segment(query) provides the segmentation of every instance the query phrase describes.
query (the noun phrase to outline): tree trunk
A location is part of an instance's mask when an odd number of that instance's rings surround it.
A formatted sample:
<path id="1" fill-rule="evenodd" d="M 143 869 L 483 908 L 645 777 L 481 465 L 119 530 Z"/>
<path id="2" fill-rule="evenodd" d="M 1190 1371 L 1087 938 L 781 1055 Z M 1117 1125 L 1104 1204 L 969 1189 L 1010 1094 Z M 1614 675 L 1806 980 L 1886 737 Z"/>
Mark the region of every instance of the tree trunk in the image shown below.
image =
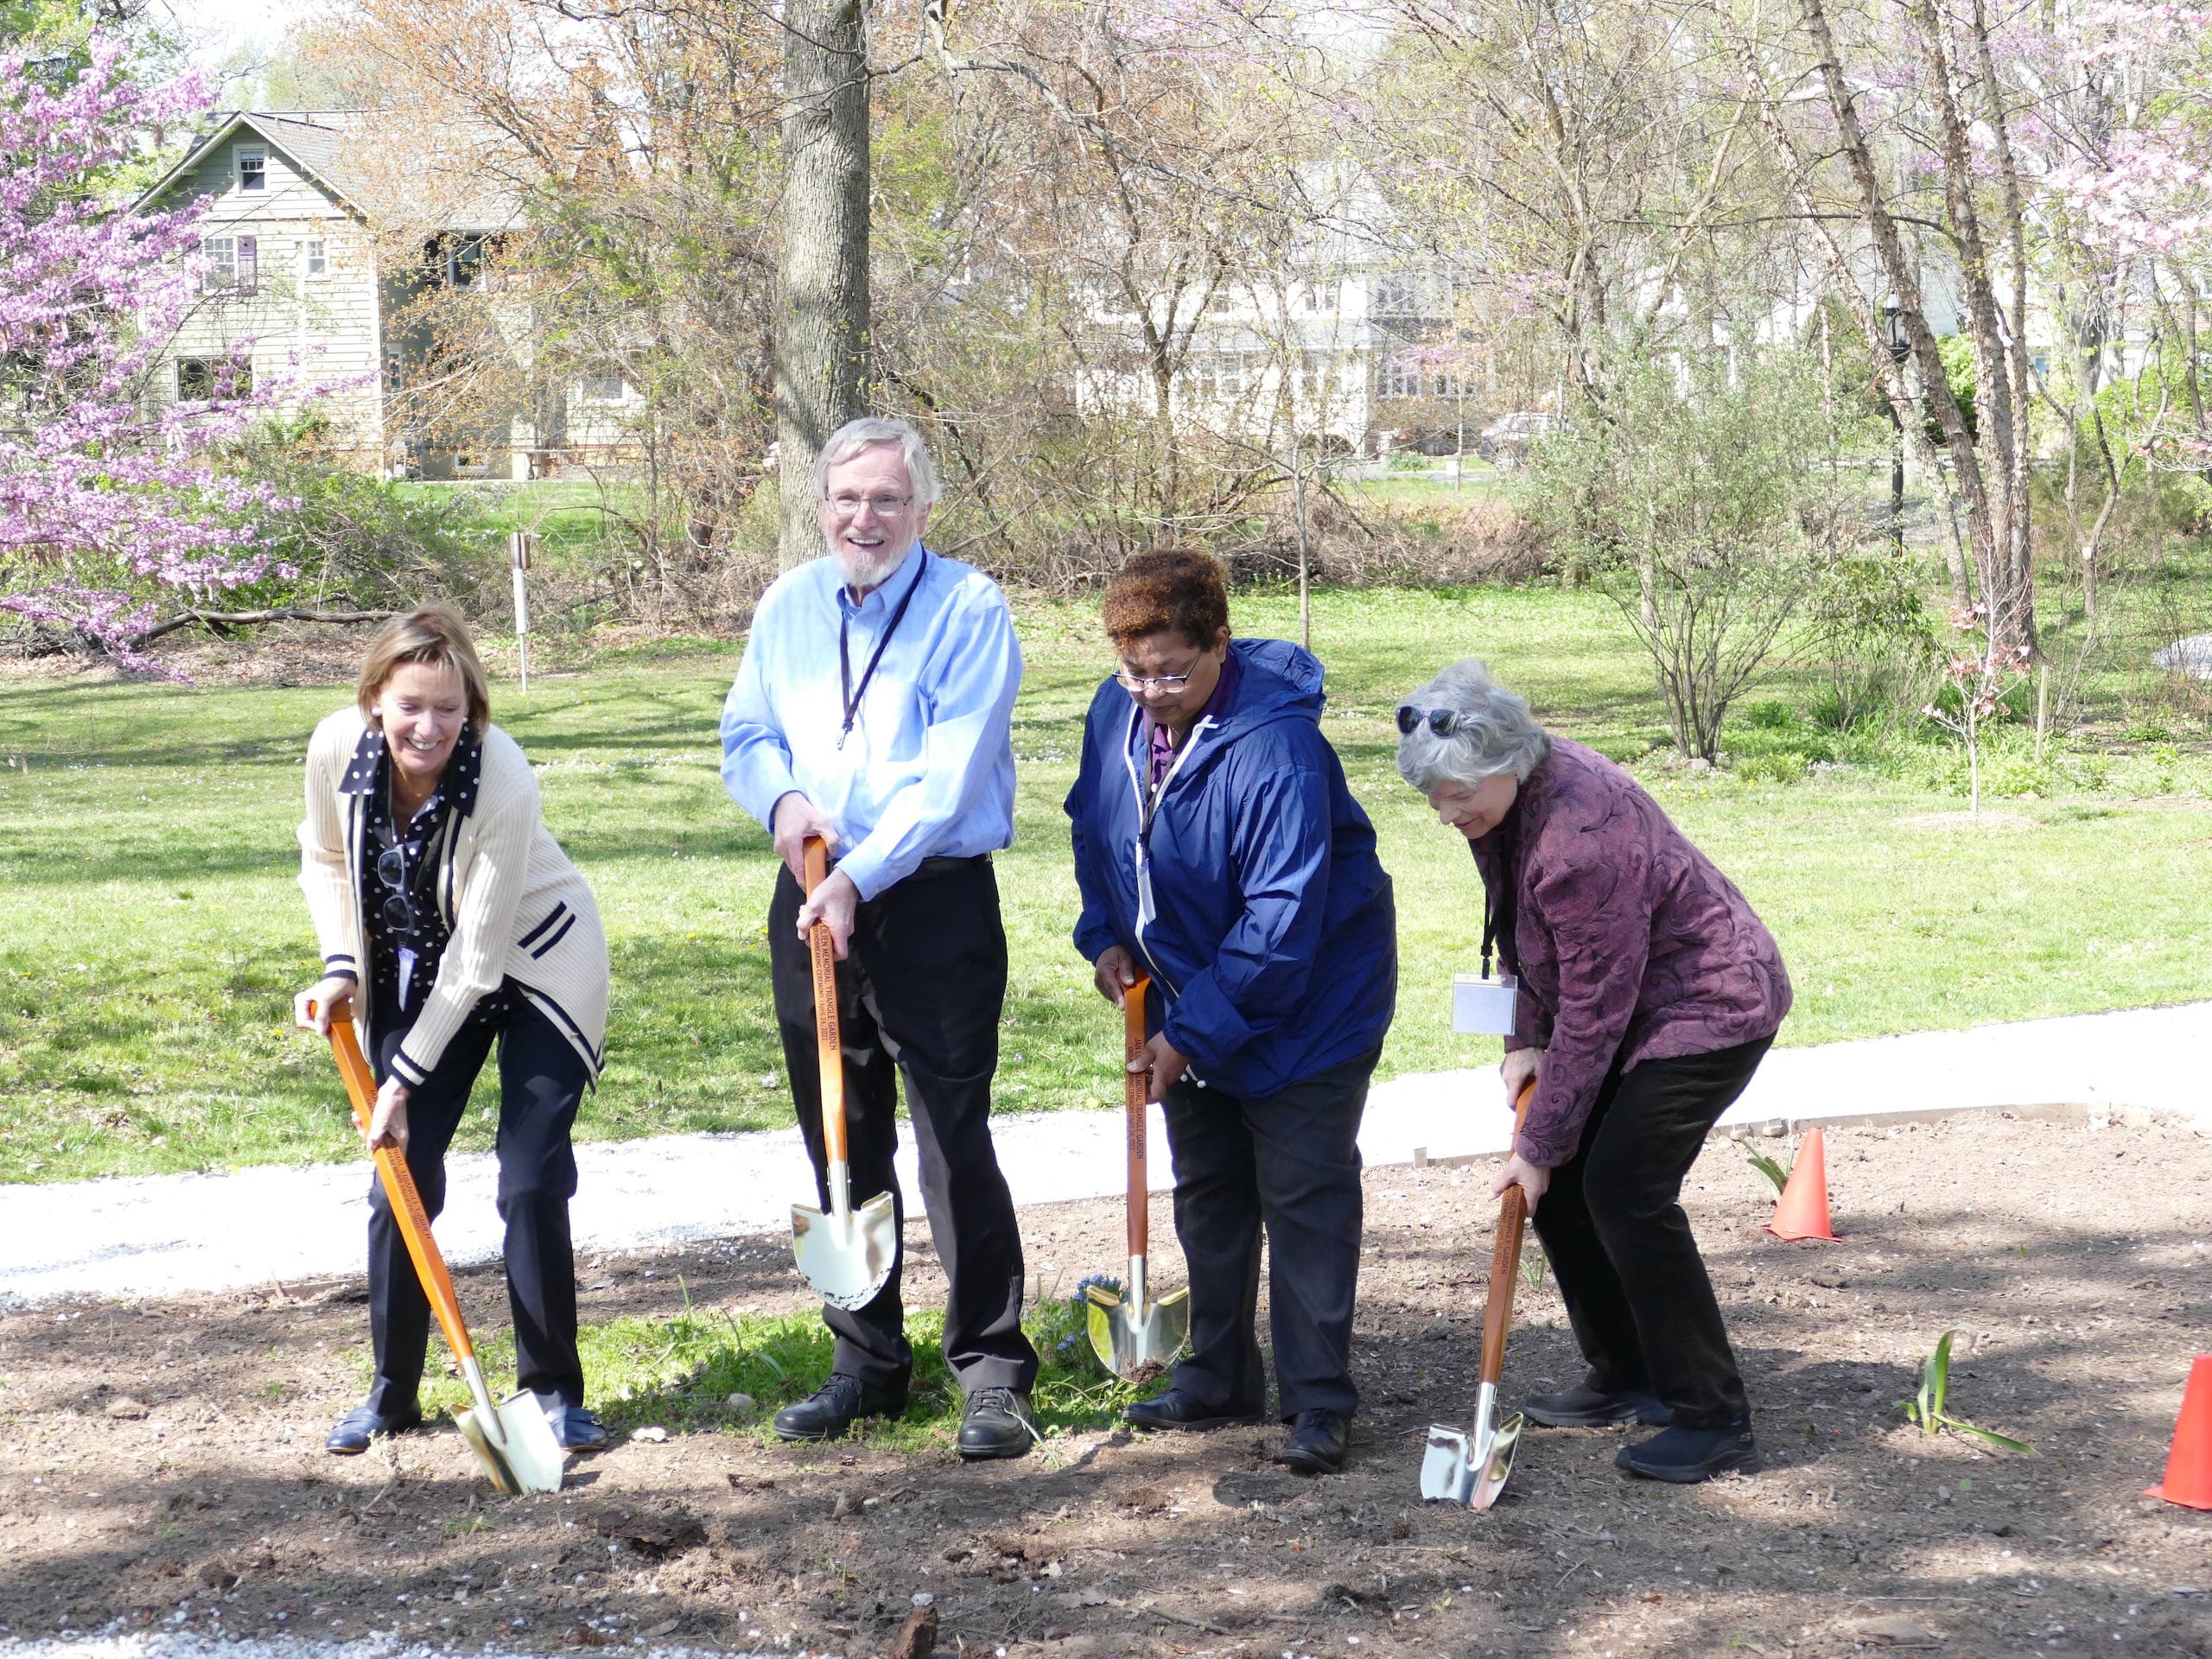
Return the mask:
<path id="1" fill-rule="evenodd" d="M 787 0 L 785 9 L 785 95 L 789 104 L 782 130 L 785 169 L 781 264 L 782 315 L 774 352 L 781 523 L 779 563 L 787 569 L 822 555 L 823 543 L 813 499 L 812 469 L 824 442 L 841 424 L 865 412 L 869 320 L 868 94 L 861 0 Z"/>

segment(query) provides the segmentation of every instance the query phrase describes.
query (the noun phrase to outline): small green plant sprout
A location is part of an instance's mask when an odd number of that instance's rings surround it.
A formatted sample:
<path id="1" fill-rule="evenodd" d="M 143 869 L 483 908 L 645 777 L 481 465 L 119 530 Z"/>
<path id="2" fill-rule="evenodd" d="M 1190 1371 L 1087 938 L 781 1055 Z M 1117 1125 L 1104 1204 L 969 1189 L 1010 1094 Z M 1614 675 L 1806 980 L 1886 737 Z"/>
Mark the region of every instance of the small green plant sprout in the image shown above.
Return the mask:
<path id="1" fill-rule="evenodd" d="M 1974 1424 L 1950 1414 L 1948 1401 L 1953 1341 L 1961 1332 L 1955 1328 L 1943 1332 L 1932 1354 L 1921 1363 L 1919 1388 L 1913 1398 L 1895 1402 L 1908 1419 L 1931 1437 L 1946 1430 L 1974 1437 L 1990 1446 L 2028 1456 L 2037 1455 L 2032 1446 L 2024 1441 Z"/>
<path id="2" fill-rule="evenodd" d="M 1778 1196 L 1787 1187 L 1788 1171 L 1775 1160 L 1756 1150 L 1747 1140 L 1738 1140 L 1737 1143 L 1752 1168 L 1770 1180 Z"/>

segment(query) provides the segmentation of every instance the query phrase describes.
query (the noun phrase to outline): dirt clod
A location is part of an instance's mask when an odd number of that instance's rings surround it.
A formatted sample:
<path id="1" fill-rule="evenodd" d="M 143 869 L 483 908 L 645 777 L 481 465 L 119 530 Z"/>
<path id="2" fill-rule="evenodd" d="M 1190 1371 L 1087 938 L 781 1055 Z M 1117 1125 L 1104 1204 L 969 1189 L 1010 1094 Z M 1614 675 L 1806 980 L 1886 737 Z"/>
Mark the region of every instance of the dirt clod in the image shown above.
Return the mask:
<path id="1" fill-rule="evenodd" d="M 200 1563 L 194 1570 L 194 1575 L 201 1586 L 211 1589 L 227 1590 L 238 1583 L 238 1573 L 220 1558 L 211 1558 Z"/>
<path id="2" fill-rule="evenodd" d="M 109 1418 L 122 1421 L 143 1420 L 148 1414 L 148 1408 L 144 1403 L 128 1395 L 118 1395 L 107 1402 L 104 1409 L 105 1414 Z"/>
<path id="3" fill-rule="evenodd" d="M 939 1613 L 934 1605 L 915 1609 L 902 1624 L 887 1651 L 887 1659 L 931 1659 L 936 1649 L 939 1627 Z"/>
<path id="4" fill-rule="evenodd" d="M 643 1510 L 621 1508 L 594 1511 L 584 1518 L 586 1524 L 601 1535 L 622 1542 L 648 1560 L 663 1560 L 677 1555 L 707 1542 L 706 1528 L 696 1516 L 680 1507 L 659 1510 Z"/>
<path id="5" fill-rule="evenodd" d="M 1122 1507 L 1143 1513 L 1160 1513 L 1169 1508 L 1173 1501 L 1171 1495 L 1153 1485 L 1141 1485 L 1122 1493 L 1116 1500 Z"/>

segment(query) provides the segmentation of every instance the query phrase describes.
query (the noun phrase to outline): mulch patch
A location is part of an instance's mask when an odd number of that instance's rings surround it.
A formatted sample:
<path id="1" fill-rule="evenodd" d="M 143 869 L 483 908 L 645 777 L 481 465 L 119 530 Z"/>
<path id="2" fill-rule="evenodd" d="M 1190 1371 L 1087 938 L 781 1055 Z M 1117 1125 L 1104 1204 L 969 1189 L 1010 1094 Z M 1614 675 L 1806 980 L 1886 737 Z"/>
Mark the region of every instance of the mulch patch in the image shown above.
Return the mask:
<path id="1" fill-rule="evenodd" d="M 1502 1504 L 1483 1516 L 1422 1506 L 1416 1482 L 1425 1426 L 1469 1409 L 1493 1209 L 1483 1196 L 1494 1166 L 1371 1170 L 1357 1366 L 1365 1400 L 1346 1474 L 1302 1481 L 1269 1462 L 1280 1429 L 1149 1437 L 1108 1428 L 1058 1438 L 1022 1462 L 963 1468 L 951 1452 L 778 1446 L 755 1427 L 632 1438 L 576 1465 L 560 1495 L 507 1500 L 490 1492 L 449 1424 L 349 1461 L 321 1452 L 327 1425 L 356 1401 L 365 1315 L 355 1286 L 289 1286 L 157 1302 L 69 1304 L 0 1317 L 0 1635 L 121 1628 L 408 1640 L 548 1653 L 642 1644 L 874 1655 L 1043 1656 L 1528 1653 L 1607 1659 L 1650 1653 L 1840 1655 L 1896 1646 L 1957 1655 L 2212 1654 L 2212 1517 L 2142 1497 L 2160 1475 L 2187 1366 L 2212 1313 L 2212 1140 L 2174 1125 L 1979 1116 L 1828 1135 L 1839 1243 L 1786 1245 L 1764 1236 L 1765 1186 L 1728 1145 L 1710 1147 L 1688 1195 L 1753 1395 L 1766 1472 L 1686 1490 L 1630 1481 L 1611 1465 L 1621 1432 L 1529 1433 Z M 806 1305 L 786 1261 L 709 1246 L 592 1262 L 586 1318 L 724 1305 L 772 1313 Z M 1119 1206 L 1082 1203 L 1024 1212 L 1031 1270 L 1050 1287 L 1118 1265 Z M 1919 1358 L 1960 1326 L 1953 1411 L 2031 1441 L 2040 1456 L 2006 1456 L 1901 1421 Z M 1523 1286 L 1506 1382 L 1510 1398 L 1580 1374 L 1556 1294 L 1543 1280 Z M 495 1277 L 471 1273 L 461 1294 L 487 1323 L 505 1315 Z M 918 1228 L 912 1287 L 920 1306 L 943 1292 Z M 1171 1242 L 1162 1238 L 1161 1282 L 1181 1281 Z"/>

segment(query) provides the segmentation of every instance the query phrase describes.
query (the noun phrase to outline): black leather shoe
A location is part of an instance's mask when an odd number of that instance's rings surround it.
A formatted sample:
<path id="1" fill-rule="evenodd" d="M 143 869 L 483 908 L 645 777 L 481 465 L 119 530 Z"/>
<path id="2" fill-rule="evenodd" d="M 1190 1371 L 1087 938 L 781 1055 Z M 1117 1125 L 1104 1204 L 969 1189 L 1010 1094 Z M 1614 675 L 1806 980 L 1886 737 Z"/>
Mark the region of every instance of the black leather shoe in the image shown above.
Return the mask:
<path id="1" fill-rule="evenodd" d="M 1339 1471 L 1347 1452 L 1348 1423 L 1344 1414 L 1320 1408 L 1299 1413 L 1286 1446 L 1273 1459 L 1301 1475 L 1316 1476 Z"/>
<path id="2" fill-rule="evenodd" d="M 607 1433 L 591 1411 L 580 1406 L 569 1406 L 556 1393 L 534 1393 L 532 1396 L 545 1414 L 556 1440 L 564 1450 L 587 1453 L 603 1450 L 608 1443 Z"/>
<path id="3" fill-rule="evenodd" d="M 1009 1459 L 1027 1455 L 1038 1438 L 1028 1395 L 1006 1387 L 985 1387 L 969 1393 L 957 1440 L 958 1453 L 965 1460 Z"/>
<path id="4" fill-rule="evenodd" d="M 904 1412 L 906 1402 L 903 1390 L 899 1395 L 868 1395 L 856 1378 L 833 1372 L 823 1386 L 809 1398 L 789 1405 L 778 1413 L 773 1421 L 774 1433 L 783 1440 L 816 1442 L 842 1439 L 857 1419 L 867 1416 L 895 1416 Z"/>
<path id="5" fill-rule="evenodd" d="M 358 1455 L 366 1451 L 375 1438 L 406 1433 L 420 1427 L 423 1420 L 419 1411 L 409 1415 L 387 1418 L 365 1406 L 351 1411 L 334 1426 L 326 1440 L 326 1451 L 341 1456 Z"/>
<path id="6" fill-rule="evenodd" d="M 1257 1425 L 1262 1420 L 1259 1407 L 1244 1409 L 1209 1405 L 1180 1388 L 1171 1387 L 1152 1398 L 1133 1403 L 1124 1409 L 1125 1421 L 1136 1427 L 1150 1429 L 1207 1430 L 1223 1427 Z"/>
<path id="7" fill-rule="evenodd" d="M 1581 1384 L 1559 1392 L 1532 1396 L 1524 1402 L 1522 1412 L 1530 1421 L 1551 1427 L 1591 1427 L 1632 1421 L 1649 1427 L 1666 1427 L 1671 1421 L 1671 1412 L 1654 1395 L 1639 1390 L 1603 1391 Z"/>
<path id="8" fill-rule="evenodd" d="M 1747 1421 L 1715 1430 L 1673 1427 L 1639 1444 L 1623 1447 L 1616 1455 L 1616 1465 L 1631 1474 L 1675 1484 L 1695 1484 L 1733 1470 L 1746 1474 L 1757 1472 L 1762 1465 Z"/>

